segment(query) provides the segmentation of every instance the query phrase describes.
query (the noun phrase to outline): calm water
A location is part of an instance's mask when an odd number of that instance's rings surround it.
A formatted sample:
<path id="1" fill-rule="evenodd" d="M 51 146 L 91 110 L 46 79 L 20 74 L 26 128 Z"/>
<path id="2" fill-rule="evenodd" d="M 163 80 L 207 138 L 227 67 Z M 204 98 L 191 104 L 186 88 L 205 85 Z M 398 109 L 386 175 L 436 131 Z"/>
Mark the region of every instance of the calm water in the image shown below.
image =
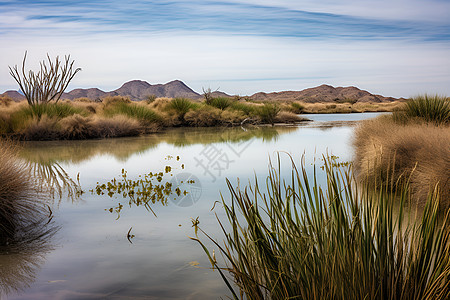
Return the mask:
<path id="1" fill-rule="evenodd" d="M 7 294 L 8 299 L 216 299 L 229 294 L 218 273 L 209 269 L 210 265 L 199 245 L 187 238 L 194 235 L 191 219 L 199 217 L 201 227 L 217 239 L 222 240 L 212 208 L 215 201 L 220 200 L 220 192 L 228 198 L 225 177 L 236 183 L 238 177 L 243 185 L 256 176 L 263 180 L 267 174 L 269 158 L 275 159 L 277 151 L 288 152 L 298 161 L 305 152 L 308 169 L 314 157 L 320 158 L 323 152 L 339 156 L 341 160 L 352 160 L 351 139 L 355 124 L 360 120 L 373 117 L 378 114 L 307 115 L 313 122 L 296 127 L 283 127 L 247 129 L 238 128 L 192 129 L 173 129 L 161 134 L 142 137 L 105 140 L 27 143 L 21 155 L 31 161 L 54 169 L 65 170 L 68 176 L 76 180 L 78 173 L 81 186 L 86 193 L 80 198 L 63 196 L 60 201 L 57 196 L 51 205 L 56 223 L 60 228 L 57 234 L 45 246 L 23 254 L 9 255 L 0 255 L 0 265 L 5 266 L 0 274 L 3 278 L 0 283 L 10 283 L 10 289 L 18 289 Z M 157 217 L 142 206 L 128 205 L 128 200 L 121 197 L 99 196 L 90 192 L 98 182 L 102 183 L 118 177 L 123 169 L 127 170 L 129 178 L 135 179 L 142 174 L 162 171 L 170 164 L 173 176 L 166 176 L 168 181 L 174 182 L 188 178 L 195 179 L 188 197 L 182 197 L 175 201 L 170 200 L 165 204 L 157 202 L 151 206 Z M 120 203 L 124 205 L 119 218 L 117 214 L 108 212 L 109 208 L 115 207 Z M 126 236 L 130 229 L 133 236 L 131 244 Z M 282 165 L 287 171 L 288 161 L 283 158 Z M 221 217 L 221 209 L 214 209 Z"/>

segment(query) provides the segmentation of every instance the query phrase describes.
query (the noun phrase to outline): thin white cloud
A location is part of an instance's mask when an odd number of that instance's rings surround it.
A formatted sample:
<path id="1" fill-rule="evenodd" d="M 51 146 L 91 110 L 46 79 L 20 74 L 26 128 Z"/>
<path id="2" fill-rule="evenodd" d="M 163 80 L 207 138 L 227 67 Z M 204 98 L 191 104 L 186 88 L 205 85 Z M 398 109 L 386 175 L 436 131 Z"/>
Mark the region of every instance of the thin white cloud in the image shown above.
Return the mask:
<path id="1" fill-rule="evenodd" d="M 444 22 L 448 24 L 449 22 L 448 16 L 450 12 L 450 2 L 443 0 L 337 0 L 323 0 L 319 1 L 313 0 L 240 0 L 237 2 L 255 5 L 264 5 L 289 9 L 296 10 L 334 14 L 352 16 L 365 18 L 398 20 Z M 232 3 L 237 1 L 231 0 L 224 0 L 224 2 Z"/>
<path id="2" fill-rule="evenodd" d="M 325 41 L 312 41 L 305 39 L 261 37 L 246 37 L 223 35 L 196 35 L 181 32 L 177 34 L 148 35 L 146 39 L 113 34 L 89 37 L 85 39 L 62 38 L 50 38 L 31 41 L 25 41 L 19 38 L 13 40 L 2 50 L 4 54 L 0 59 L 0 89 L 4 90 L 17 87 L 7 72 L 7 66 L 21 62 L 24 49 L 29 49 L 29 67 L 33 69 L 49 50 L 51 56 L 69 54 L 76 60 L 76 65 L 84 69 L 75 78 L 70 88 L 83 87 L 99 87 L 105 90 L 116 89 L 127 80 L 138 79 L 146 80 L 151 83 L 162 83 L 177 79 L 182 80 L 198 92 L 204 87 L 218 88 L 232 94 L 250 94 L 260 91 L 298 90 L 325 83 L 340 86 L 354 85 L 367 90 L 389 96 L 407 97 L 422 92 L 450 94 L 449 86 L 450 72 L 449 45 L 444 43 L 422 44 L 414 44 L 406 42 L 336 41 L 332 43 Z"/>

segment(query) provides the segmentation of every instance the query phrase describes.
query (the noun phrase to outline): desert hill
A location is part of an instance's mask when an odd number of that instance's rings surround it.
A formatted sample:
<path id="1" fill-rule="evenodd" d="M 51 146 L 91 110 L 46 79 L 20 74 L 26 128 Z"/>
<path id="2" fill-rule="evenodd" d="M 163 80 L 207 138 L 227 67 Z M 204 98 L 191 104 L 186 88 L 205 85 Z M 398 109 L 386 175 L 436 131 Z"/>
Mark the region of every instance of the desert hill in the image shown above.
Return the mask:
<path id="1" fill-rule="evenodd" d="M 310 103 L 323 102 L 370 102 L 374 103 L 387 102 L 391 102 L 400 99 L 372 94 L 369 92 L 352 86 L 348 87 L 335 87 L 325 84 L 320 86 L 299 91 L 285 91 L 268 93 L 260 92 L 244 98 L 260 101 L 301 101 Z M 128 97 L 132 100 L 143 100 L 152 95 L 159 97 L 167 97 L 172 98 L 177 97 L 181 97 L 193 99 L 202 99 L 201 95 L 190 88 L 180 80 L 176 80 L 163 84 L 151 84 L 145 81 L 139 80 L 133 80 L 123 84 L 120 88 L 109 92 L 103 91 L 97 88 L 81 89 L 75 89 L 67 93 L 63 93 L 62 99 L 74 99 L 84 97 L 92 99 L 100 99 L 106 96 L 123 96 Z M 0 95 L 4 95 L 18 101 L 25 97 L 16 91 L 8 91 Z M 222 92 L 216 91 L 211 94 L 215 97 L 234 97 Z"/>
<path id="2" fill-rule="evenodd" d="M 255 100 L 264 100 L 287 101 L 301 101 L 309 103 L 324 102 L 372 102 L 377 103 L 394 101 L 399 99 L 372 94 L 367 91 L 359 89 L 355 87 L 335 87 L 328 85 L 322 85 L 320 86 L 299 91 L 288 91 L 269 93 L 260 92 L 250 96 L 250 99 Z"/>

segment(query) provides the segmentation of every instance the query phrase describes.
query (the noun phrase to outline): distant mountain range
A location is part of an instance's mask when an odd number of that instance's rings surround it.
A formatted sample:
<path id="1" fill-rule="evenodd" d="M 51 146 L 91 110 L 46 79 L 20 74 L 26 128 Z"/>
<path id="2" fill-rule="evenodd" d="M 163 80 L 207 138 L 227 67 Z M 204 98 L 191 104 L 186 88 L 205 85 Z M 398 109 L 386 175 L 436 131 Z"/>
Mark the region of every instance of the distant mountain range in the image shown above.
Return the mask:
<path id="1" fill-rule="evenodd" d="M 167 97 L 172 98 L 177 97 L 181 97 L 193 99 L 201 99 L 202 95 L 194 91 L 181 81 L 177 80 L 172 81 L 165 84 L 158 84 L 152 85 L 145 81 L 138 80 L 134 80 L 125 83 L 118 89 L 108 92 L 103 91 L 97 88 L 81 89 L 75 89 L 67 93 L 63 93 L 62 99 L 67 99 L 71 100 L 83 97 L 89 98 L 93 100 L 103 98 L 107 96 L 124 96 L 136 101 L 143 100 L 152 95 L 159 97 Z M 247 97 L 252 100 L 294 101 L 300 101 L 313 103 L 318 102 L 391 102 L 399 99 L 391 97 L 387 97 L 372 94 L 367 91 L 354 87 L 335 87 L 328 85 L 323 85 L 299 91 L 288 91 L 268 93 L 260 92 Z M 3 95 L 18 101 L 26 98 L 23 95 L 16 91 L 6 91 Z M 219 91 L 215 91 L 212 96 L 235 97 Z"/>

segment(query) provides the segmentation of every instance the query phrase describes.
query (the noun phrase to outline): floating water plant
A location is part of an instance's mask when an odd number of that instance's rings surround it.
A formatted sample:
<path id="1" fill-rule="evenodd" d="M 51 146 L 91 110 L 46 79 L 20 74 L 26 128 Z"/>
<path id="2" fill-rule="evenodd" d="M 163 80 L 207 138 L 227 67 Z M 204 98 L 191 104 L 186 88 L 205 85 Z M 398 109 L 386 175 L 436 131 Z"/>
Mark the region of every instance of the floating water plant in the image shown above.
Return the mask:
<path id="1" fill-rule="evenodd" d="M 118 196 L 128 200 L 128 206 L 136 205 L 137 207 L 142 206 L 156 215 L 150 205 L 160 202 L 163 206 L 167 204 L 170 196 L 175 200 L 177 196 L 186 195 L 188 192 L 179 188 L 178 186 L 174 187 L 172 183 L 166 180 L 168 176 L 173 176 L 172 172 L 173 170 L 172 166 L 168 165 L 164 167 L 164 172 L 150 172 L 143 175 L 139 175 L 137 179 L 129 179 L 126 170 L 122 169 L 121 173 L 118 179 L 114 178 L 108 182 L 100 184 L 98 181 L 95 188 L 91 190 L 91 193 L 95 193 L 98 195 L 107 195 L 112 198 Z M 119 202 L 117 206 L 105 209 L 111 213 L 116 213 L 118 219 L 123 208 L 123 204 Z M 169 156 L 165 159 L 169 160 L 174 157 Z M 177 156 L 175 160 L 179 161 L 179 156 Z M 184 169 L 184 164 L 182 164 L 180 168 Z M 190 181 L 186 184 L 191 184 L 194 182 Z"/>

